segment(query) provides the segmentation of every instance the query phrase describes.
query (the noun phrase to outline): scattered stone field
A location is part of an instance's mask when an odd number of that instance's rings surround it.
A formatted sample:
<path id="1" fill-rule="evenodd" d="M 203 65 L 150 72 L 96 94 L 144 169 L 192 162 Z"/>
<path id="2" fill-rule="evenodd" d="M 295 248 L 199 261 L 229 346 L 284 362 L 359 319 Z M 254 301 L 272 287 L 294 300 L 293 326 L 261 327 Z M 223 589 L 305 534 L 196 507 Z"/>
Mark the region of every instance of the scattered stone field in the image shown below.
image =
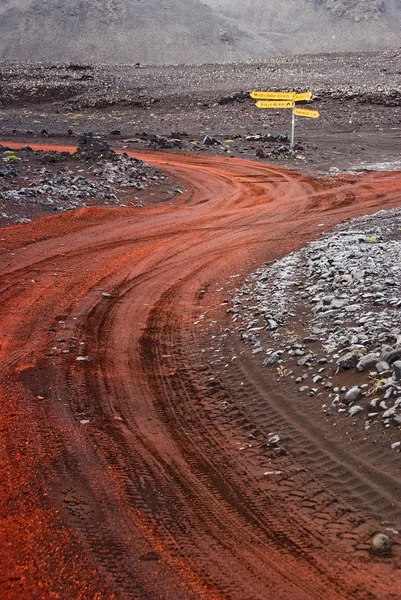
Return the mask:
<path id="1" fill-rule="evenodd" d="M 277 387 L 283 381 L 290 382 L 294 394 L 316 398 L 316 409 L 334 417 L 351 420 L 353 425 L 363 428 L 373 443 L 377 436 L 388 435 L 388 448 L 398 452 L 401 448 L 401 286 L 401 209 L 397 208 L 349 220 L 304 247 L 251 274 L 244 286 L 232 297 L 232 319 L 242 340 L 252 347 L 252 353 L 277 379 Z"/>

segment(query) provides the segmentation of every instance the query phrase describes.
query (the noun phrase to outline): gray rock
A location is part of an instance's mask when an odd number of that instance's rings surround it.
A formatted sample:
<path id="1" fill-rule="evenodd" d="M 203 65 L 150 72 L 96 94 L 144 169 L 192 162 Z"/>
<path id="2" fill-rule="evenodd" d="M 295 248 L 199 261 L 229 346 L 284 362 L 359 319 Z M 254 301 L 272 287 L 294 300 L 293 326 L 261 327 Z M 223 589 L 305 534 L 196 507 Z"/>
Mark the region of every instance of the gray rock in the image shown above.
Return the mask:
<path id="1" fill-rule="evenodd" d="M 338 359 L 336 364 L 337 364 L 340 369 L 347 370 L 355 367 L 359 361 L 359 353 L 355 351 L 350 351 Z"/>
<path id="2" fill-rule="evenodd" d="M 354 269 L 352 272 L 353 279 L 356 280 L 360 280 L 364 278 L 365 276 L 365 270 L 363 269 Z"/>
<path id="3" fill-rule="evenodd" d="M 264 360 L 263 364 L 264 366 L 277 364 L 281 359 L 281 353 L 279 352 L 274 352 Z"/>
<path id="4" fill-rule="evenodd" d="M 397 382 L 401 380 L 401 361 L 398 360 L 393 363 L 392 367 L 394 370 L 394 376 Z"/>
<path id="5" fill-rule="evenodd" d="M 360 387 L 354 386 L 347 391 L 345 395 L 344 401 L 346 404 L 350 404 L 356 401 L 359 397 L 361 393 Z"/>
<path id="6" fill-rule="evenodd" d="M 390 365 L 394 362 L 399 360 L 401 357 L 401 349 L 399 348 L 391 348 L 390 350 L 382 353 L 380 357 L 381 361 L 383 361 L 389 364 Z"/>
<path id="7" fill-rule="evenodd" d="M 297 362 L 298 367 L 299 366 L 303 366 L 307 364 L 306 363 L 310 362 L 314 357 L 315 356 L 311 353 L 309 353 L 304 356 L 300 358 Z"/>
<path id="8" fill-rule="evenodd" d="M 206 135 L 203 140 L 202 144 L 208 146 L 214 146 L 218 145 L 219 146 L 224 146 L 222 145 L 224 144 L 214 137 L 207 135 Z"/>
<path id="9" fill-rule="evenodd" d="M 354 304 L 352 305 L 346 306 L 345 309 L 346 311 L 351 313 L 354 312 L 358 312 L 356 311 L 360 310 L 361 306 L 360 304 Z"/>
<path id="10" fill-rule="evenodd" d="M 390 368 L 388 363 L 384 361 L 381 361 L 377 363 L 375 367 L 378 372 L 379 373 L 383 373 L 389 370 L 389 368 Z"/>
<path id="11" fill-rule="evenodd" d="M 357 404 L 349 409 L 349 412 L 350 416 L 353 416 L 363 411 L 363 408 Z"/>
<path id="12" fill-rule="evenodd" d="M 362 356 L 356 366 L 356 369 L 361 372 L 365 371 L 370 369 L 376 365 L 378 361 L 378 355 L 373 353 L 369 353 L 368 355 Z"/>
<path id="13" fill-rule="evenodd" d="M 391 407 L 383 413 L 382 418 L 384 419 L 391 418 L 396 415 L 396 409 L 393 407 Z"/>
<path id="14" fill-rule="evenodd" d="M 340 309 L 347 305 L 347 300 L 338 298 L 334 298 L 331 303 L 331 307 L 336 309 Z"/>
<path id="15" fill-rule="evenodd" d="M 393 387 L 391 386 L 389 387 L 388 387 L 386 391 L 384 396 L 384 400 L 385 400 L 389 399 L 393 392 Z"/>

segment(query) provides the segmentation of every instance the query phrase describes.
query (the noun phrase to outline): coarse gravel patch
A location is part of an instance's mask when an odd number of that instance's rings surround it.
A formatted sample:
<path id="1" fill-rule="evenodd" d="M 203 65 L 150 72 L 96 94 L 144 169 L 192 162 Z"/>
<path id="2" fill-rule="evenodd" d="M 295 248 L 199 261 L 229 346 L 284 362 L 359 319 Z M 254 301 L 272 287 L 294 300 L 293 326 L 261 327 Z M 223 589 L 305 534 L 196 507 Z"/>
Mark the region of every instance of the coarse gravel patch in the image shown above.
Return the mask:
<path id="1" fill-rule="evenodd" d="M 0 144 L 0 227 L 20 223 L 26 223 L 39 217 L 95 205 L 100 206 L 113 206 L 141 208 L 151 202 L 150 196 L 155 196 L 156 201 L 169 200 L 181 192 L 181 188 L 164 173 L 142 161 L 124 154 L 116 154 L 101 137 L 86 134 L 81 137 L 85 143 L 75 155 L 71 155 L 67 152 L 44 151 L 34 151 L 29 145 L 17 151 Z"/>
<path id="2" fill-rule="evenodd" d="M 233 293 L 230 311 L 239 336 L 252 350 L 253 356 L 274 373 L 277 383 L 290 380 L 294 393 L 316 397 L 316 410 L 340 416 L 365 429 L 365 435 L 373 438 L 378 429 L 388 435 L 388 450 L 399 452 L 401 448 L 401 285 L 401 208 L 397 208 L 348 220 L 303 248 L 259 269 L 250 275 L 242 288 Z"/>

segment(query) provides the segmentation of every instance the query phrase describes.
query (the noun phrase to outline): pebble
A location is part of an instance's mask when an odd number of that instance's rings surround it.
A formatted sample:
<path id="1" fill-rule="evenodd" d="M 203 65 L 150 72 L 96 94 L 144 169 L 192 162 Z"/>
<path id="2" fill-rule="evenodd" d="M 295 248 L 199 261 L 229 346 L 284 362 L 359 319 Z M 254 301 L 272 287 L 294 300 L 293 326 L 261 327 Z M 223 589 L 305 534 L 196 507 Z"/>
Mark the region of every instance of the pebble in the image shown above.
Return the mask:
<path id="1" fill-rule="evenodd" d="M 389 370 L 389 368 L 390 368 L 388 363 L 384 361 L 381 361 L 377 363 L 375 367 L 378 373 L 383 373 Z"/>
<path id="2" fill-rule="evenodd" d="M 355 405 L 350 408 L 349 411 L 350 416 L 353 416 L 363 411 L 363 407 L 359 406 L 360 405 Z"/>
<path id="3" fill-rule="evenodd" d="M 355 387 L 350 388 L 345 395 L 344 401 L 347 405 L 352 403 L 360 397 L 361 392 L 360 388 L 355 386 Z"/>
<path id="4" fill-rule="evenodd" d="M 396 413 L 396 409 L 393 407 L 391 407 L 383 413 L 382 418 L 384 419 L 393 417 Z"/>
<path id="5" fill-rule="evenodd" d="M 371 544 L 371 552 L 376 555 L 381 556 L 389 556 L 391 553 L 391 541 L 389 537 L 384 534 L 378 533 L 372 538 Z"/>

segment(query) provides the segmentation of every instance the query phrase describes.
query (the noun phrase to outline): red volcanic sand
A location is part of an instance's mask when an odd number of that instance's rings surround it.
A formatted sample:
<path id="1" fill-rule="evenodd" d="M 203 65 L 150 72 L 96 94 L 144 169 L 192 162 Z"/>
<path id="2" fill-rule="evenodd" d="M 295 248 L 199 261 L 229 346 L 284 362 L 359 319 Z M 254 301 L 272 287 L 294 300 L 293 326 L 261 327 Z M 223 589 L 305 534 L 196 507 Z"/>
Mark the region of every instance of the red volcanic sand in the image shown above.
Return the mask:
<path id="1" fill-rule="evenodd" d="M 225 312 L 219 287 L 232 273 L 244 275 L 253 266 L 297 248 L 320 233 L 322 220 L 326 228 L 346 218 L 401 204 L 401 174 L 393 173 L 371 174 L 332 182 L 238 159 L 135 152 L 137 156 L 183 181 L 186 192 L 172 205 L 159 205 L 146 210 L 90 208 L 2 230 L 1 276 L 1 476 L 1 598 L 45 598 L 236 599 L 289 599 L 400 598 L 400 558 L 396 550 L 391 559 L 373 559 L 363 545 L 369 529 L 362 530 L 359 548 L 346 543 L 350 522 L 325 505 L 331 520 L 326 530 L 309 511 L 302 493 L 324 497 L 318 473 L 304 474 L 301 457 L 282 456 L 282 466 L 297 464 L 290 478 L 279 486 L 264 476 L 264 450 L 261 444 L 243 453 L 237 443 L 248 426 L 239 411 L 220 410 L 225 390 L 214 386 L 215 373 L 207 360 L 207 337 L 192 326 L 196 317 L 208 308 L 213 319 L 225 325 Z M 235 378 L 237 366 L 230 365 L 227 372 Z M 78 354 L 91 360 L 76 361 Z M 259 378 L 256 365 L 252 377 Z"/>

